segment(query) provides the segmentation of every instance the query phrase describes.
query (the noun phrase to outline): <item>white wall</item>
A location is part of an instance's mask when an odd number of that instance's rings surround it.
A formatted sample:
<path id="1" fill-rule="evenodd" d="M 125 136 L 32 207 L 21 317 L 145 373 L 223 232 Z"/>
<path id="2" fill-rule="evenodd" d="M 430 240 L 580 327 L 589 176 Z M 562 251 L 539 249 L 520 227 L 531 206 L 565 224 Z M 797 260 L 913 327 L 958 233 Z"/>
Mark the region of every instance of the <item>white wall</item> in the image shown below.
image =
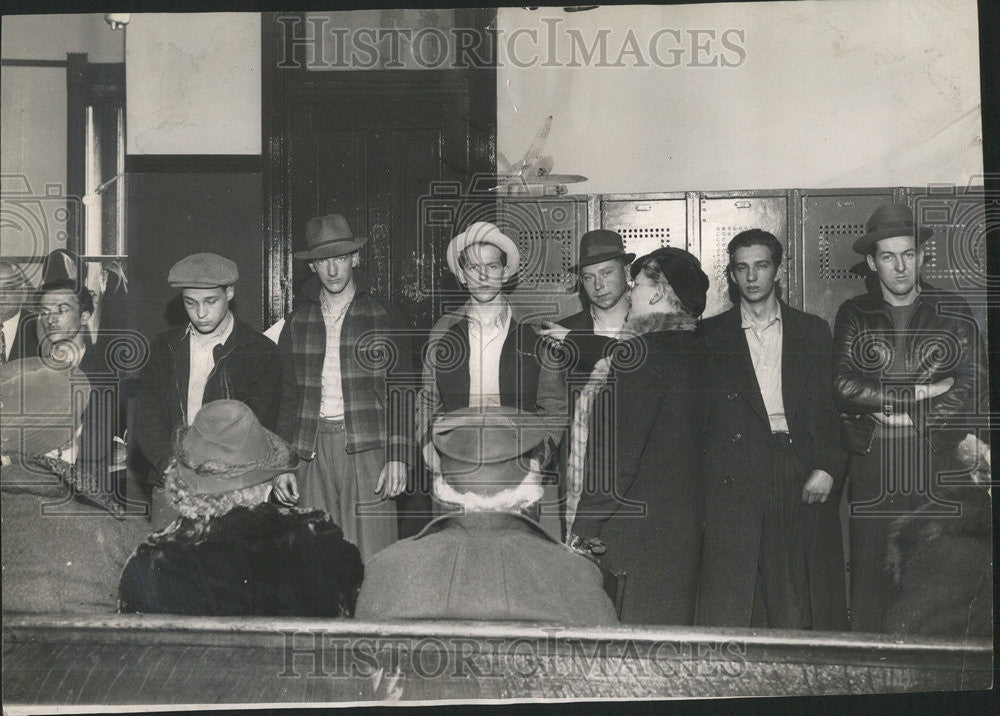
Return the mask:
<path id="1" fill-rule="evenodd" d="M 131 154 L 257 154 L 261 152 L 260 13 L 156 13 L 152 14 L 133 14 L 127 29 L 126 56 L 127 128 L 127 152 Z"/>
<path id="2" fill-rule="evenodd" d="M 538 30 L 541 60 L 526 68 L 514 67 L 502 41 L 498 77 L 498 150 L 518 162 L 548 114 L 556 117 L 544 153 L 553 155 L 555 172 L 584 174 L 591 179 L 570 188 L 575 194 L 749 188 L 800 188 L 918 185 L 932 180 L 965 183 L 982 171 L 976 0 L 826 0 L 807 2 L 608 7 L 567 14 L 557 9 L 500 8 L 497 26 L 505 37 L 518 27 Z M 591 42 L 605 29 L 610 65 L 633 31 L 647 68 L 539 66 L 553 45 L 563 65 L 571 58 L 569 28 Z M 657 67 L 647 48 L 655 31 L 668 28 L 681 31 L 686 46 L 679 67 Z M 689 30 L 715 30 L 717 40 L 697 55 L 692 51 Z M 514 48 L 514 61 L 530 60 L 531 38 L 521 35 Z M 669 64 L 674 36 L 661 34 L 660 59 Z M 559 20 L 556 43 L 547 43 L 544 17 Z M 719 37 L 728 29 L 744 33 L 727 37 L 745 53 L 722 47 Z M 738 66 L 696 67 L 692 61 L 706 63 L 712 57 Z M 637 57 L 625 55 L 623 63 L 633 64 Z"/>

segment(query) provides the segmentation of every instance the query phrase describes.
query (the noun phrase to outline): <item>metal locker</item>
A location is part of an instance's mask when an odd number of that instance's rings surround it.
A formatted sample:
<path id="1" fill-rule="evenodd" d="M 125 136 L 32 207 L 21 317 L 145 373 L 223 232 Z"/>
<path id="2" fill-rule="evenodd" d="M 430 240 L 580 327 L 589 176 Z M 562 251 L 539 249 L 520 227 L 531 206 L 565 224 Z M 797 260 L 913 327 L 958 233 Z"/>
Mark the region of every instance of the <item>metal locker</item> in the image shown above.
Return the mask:
<path id="1" fill-rule="evenodd" d="M 521 262 L 517 286 L 509 297 L 523 320 L 552 320 L 581 310 L 576 288 L 576 276 L 570 271 L 577 258 L 579 238 L 588 228 L 588 204 L 586 196 L 564 196 L 560 197 L 522 197 L 501 199 L 499 228 L 516 242 L 521 255 Z"/>
<path id="2" fill-rule="evenodd" d="M 728 264 L 727 245 L 735 235 L 747 229 L 759 228 L 773 233 L 785 249 L 785 266 L 794 266 L 794 257 L 789 250 L 788 233 L 788 196 L 783 192 L 779 194 L 760 192 L 734 192 L 729 196 L 720 196 L 715 193 L 704 194 L 700 197 L 698 214 L 700 218 L 698 250 L 690 249 L 700 259 L 703 269 L 710 279 L 707 303 L 703 316 L 707 318 L 723 312 L 732 306 L 726 272 Z M 787 286 L 782 286 L 782 297 L 787 299 L 788 292 Z"/>
<path id="3" fill-rule="evenodd" d="M 602 197 L 600 213 L 601 228 L 615 231 L 622 236 L 626 251 L 641 256 L 661 247 L 671 246 L 683 249 L 688 249 L 687 226 L 687 202 L 684 194 L 670 195 L 612 195 Z"/>
<path id="4" fill-rule="evenodd" d="M 801 226 L 800 261 L 798 265 L 802 307 L 806 312 L 821 316 L 828 321 L 832 329 L 837 310 L 845 300 L 866 290 L 866 266 L 864 258 L 852 250 L 852 243 L 865 232 L 865 223 L 874 210 L 881 205 L 894 201 L 892 189 L 865 191 L 861 190 L 848 191 L 812 192 L 800 196 Z"/>

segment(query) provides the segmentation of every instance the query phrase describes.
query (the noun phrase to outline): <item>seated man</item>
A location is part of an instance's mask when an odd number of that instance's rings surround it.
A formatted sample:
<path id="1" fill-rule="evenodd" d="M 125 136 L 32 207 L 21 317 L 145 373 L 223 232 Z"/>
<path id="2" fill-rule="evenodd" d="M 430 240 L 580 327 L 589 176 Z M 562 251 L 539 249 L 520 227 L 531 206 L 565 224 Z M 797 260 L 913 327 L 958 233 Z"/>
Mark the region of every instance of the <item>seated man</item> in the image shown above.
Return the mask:
<path id="1" fill-rule="evenodd" d="M 165 489 L 181 516 L 141 544 L 124 569 L 120 585 L 120 611 L 215 616 L 297 616 L 330 617 L 351 616 L 364 569 L 356 546 L 345 541 L 341 529 L 322 512 L 281 507 L 267 502 L 273 477 L 296 470 L 298 459 L 291 447 L 276 435 L 262 427 L 250 406 L 236 400 L 218 400 L 201 407 L 191 425 L 180 428 L 165 476 Z"/>
<path id="2" fill-rule="evenodd" d="M 126 516 L 109 488 L 80 467 L 57 457 L 58 449 L 74 438 L 91 391 L 86 375 L 66 369 L 55 369 L 36 357 L 12 361 L 0 366 L 0 398 L 3 414 L 0 512 L 2 516 L 3 612 L 38 613 L 110 613 L 116 610 L 118 577 L 130 554 L 145 535 L 149 524 L 143 517 Z"/>
<path id="3" fill-rule="evenodd" d="M 538 452 L 549 432 L 539 417 L 497 406 L 458 409 L 437 419 L 432 428 L 433 445 L 439 453 L 441 472 L 434 475 L 434 496 L 454 510 L 430 522 L 419 534 L 382 550 L 371 560 L 358 602 L 357 618 L 373 620 L 417 618 L 537 621 L 577 625 L 617 625 L 613 604 L 603 590 L 601 570 L 592 562 L 561 544 L 524 513 L 542 498 Z"/>

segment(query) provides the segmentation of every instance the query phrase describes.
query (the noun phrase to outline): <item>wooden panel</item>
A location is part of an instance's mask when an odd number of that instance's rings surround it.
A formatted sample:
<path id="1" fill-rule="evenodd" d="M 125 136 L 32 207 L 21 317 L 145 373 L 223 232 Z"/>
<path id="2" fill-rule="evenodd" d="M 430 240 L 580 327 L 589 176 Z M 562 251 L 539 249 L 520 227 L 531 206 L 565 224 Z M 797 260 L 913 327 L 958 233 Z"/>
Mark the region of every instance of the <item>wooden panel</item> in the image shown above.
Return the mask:
<path id="1" fill-rule="evenodd" d="M 474 622 L 416 622 L 380 624 L 340 620 L 180 618 L 136 615 L 98 618 L 8 617 L 4 620 L 3 698 L 6 707 L 33 705 L 340 702 L 405 702 L 421 700 L 645 698 L 879 693 L 988 688 L 991 684 L 992 646 L 987 640 L 954 644 L 942 641 L 904 642 L 872 635 L 714 629 L 566 628 L 518 623 Z"/>

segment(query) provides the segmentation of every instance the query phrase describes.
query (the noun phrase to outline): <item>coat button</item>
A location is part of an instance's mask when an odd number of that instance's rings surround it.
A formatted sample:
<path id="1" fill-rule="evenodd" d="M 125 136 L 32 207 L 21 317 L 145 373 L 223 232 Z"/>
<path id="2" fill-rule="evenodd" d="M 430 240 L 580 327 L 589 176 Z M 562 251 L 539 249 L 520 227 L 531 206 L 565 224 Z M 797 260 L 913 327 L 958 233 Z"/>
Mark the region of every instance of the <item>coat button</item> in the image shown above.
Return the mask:
<path id="1" fill-rule="evenodd" d="M 731 442 L 735 443 L 740 441 L 742 438 L 742 433 L 740 432 L 736 432 L 731 435 Z"/>
<path id="2" fill-rule="evenodd" d="M 739 393 L 737 392 L 731 392 L 727 394 L 727 396 L 728 400 L 732 401 L 736 399 L 739 395 Z"/>

